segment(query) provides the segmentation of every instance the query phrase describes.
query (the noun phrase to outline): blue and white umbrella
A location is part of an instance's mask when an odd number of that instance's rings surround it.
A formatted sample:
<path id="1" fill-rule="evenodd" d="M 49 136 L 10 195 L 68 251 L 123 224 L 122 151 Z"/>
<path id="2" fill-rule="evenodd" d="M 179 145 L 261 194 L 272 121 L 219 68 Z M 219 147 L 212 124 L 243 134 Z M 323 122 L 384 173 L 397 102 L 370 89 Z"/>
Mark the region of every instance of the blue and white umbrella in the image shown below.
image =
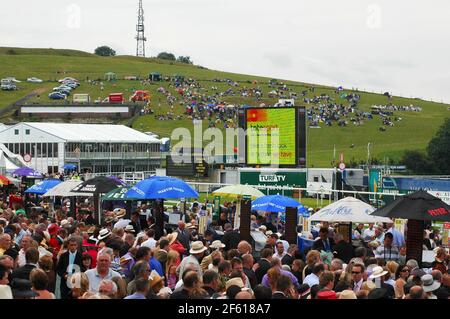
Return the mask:
<path id="1" fill-rule="evenodd" d="M 128 198 L 137 200 L 154 199 L 169 199 L 192 198 L 198 198 L 199 196 L 197 192 L 185 182 L 179 179 L 171 177 L 164 177 L 154 176 L 137 183 L 125 194 L 124 199 Z"/>
<path id="2" fill-rule="evenodd" d="M 25 193 L 28 193 L 42 195 L 48 192 L 48 191 L 56 186 L 61 183 L 61 181 L 57 179 L 48 179 L 37 183 L 31 187 L 26 190 Z"/>
<path id="3" fill-rule="evenodd" d="M 269 212 L 285 212 L 287 207 L 296 207 L 299 211 L 303 211 L 304 208 L 302 204 L 291 198 L 285 196 L 279 195 L 269 195 L 263 196 L 258 198 L 252 202 L 252 206 L 251 209 L 253 210 Z"/>
<path id="4" fill-rule="evenodd" d="M 378 223 L 376 222 L 389 223 L 393 221 L 388 218 L 371 215 L 375 210 L 372 206 L 360 200 L 353 197 L 346 197 L 323 208 L 311 216 L 310 221 L 343 222 L 370 223 Z"/>
<path id="5" fill-rule="evenodd" d="M 63 169 L 68 170 L 75 170 L 77 166 L 74 164 L 65 164 L 63 167 Z"/>

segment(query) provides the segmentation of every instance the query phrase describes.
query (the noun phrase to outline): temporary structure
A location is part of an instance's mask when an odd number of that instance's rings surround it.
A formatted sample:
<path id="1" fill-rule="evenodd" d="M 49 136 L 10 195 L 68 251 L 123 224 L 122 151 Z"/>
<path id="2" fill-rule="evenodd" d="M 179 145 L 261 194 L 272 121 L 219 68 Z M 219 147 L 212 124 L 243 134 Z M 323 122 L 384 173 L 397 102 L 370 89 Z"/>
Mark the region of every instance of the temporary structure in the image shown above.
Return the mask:
<path id="1" fill-rule="evenodd" d="M 370 205 L 360 200 L 353 197 L 346 197 L 323 208 L 310 217 L 310 221 L 342 222 L 343 223 L 347 222 L 356 223 L 375 223 L 379 222 L 384 223 L 392 223 L 393 221 L 386 217 L 380 217 L 371 215 L 371 213 L 376 210 Z"/>
<path id="2" fill-rule="evenodd" d="M 71 192 L 71 190 L 82 183 L 82 181 L 78 180 L 67 180 L 57 185 L 51 189 L 46 192 L 43 196 L 46 197 L 58 196 L 65 197 L 72 197 L 81 196 L 90 197 L 94 195 L 91 193 L 79 193 Z"/>
<path id="3" fill-rule="evenodd" d="M 252 199 L 258 198 L 264 196 L 264 194 L 260 191 L 250 186 L 246 185 L 245 185 L 235 184 L 237 185 L 232 185 L 223 187 L 218 189 L 213 192 L 214 195 L 219 195 L 223 196 L 236 198 L 241 197 L 246 195 L 252 197 Z"/>
<path id="4" fill-rule="evenodd" d="M 104 78 L 106 81 L 110 81 L 117 80 L 117 75 L 115 73 L 111 72 L 107 72 L 106 74 L 105 72 Z"/>

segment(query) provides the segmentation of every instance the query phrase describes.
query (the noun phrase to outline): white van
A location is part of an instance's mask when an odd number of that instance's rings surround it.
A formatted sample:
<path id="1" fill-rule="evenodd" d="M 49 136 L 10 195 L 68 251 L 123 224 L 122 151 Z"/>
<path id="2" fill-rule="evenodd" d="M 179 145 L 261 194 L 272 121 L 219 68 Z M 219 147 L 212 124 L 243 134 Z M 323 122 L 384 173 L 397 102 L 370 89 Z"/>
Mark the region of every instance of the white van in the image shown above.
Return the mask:
<path id="1" fill-rule="evenodd" d="M 73 97 L 73 103 L 88 103 L 90 102 L 90 98 L 89 94 L 74 94 Z"/>

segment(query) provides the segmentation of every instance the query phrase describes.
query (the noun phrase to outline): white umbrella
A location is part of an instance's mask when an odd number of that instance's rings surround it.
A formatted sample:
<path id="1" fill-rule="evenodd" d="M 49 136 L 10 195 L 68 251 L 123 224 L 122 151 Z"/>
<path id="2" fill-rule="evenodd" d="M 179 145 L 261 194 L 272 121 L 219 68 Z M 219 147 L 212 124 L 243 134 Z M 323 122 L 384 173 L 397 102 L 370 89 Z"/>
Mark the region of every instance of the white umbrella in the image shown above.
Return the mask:
<path id="1" fill-rule="evenodd" d="M 83 182 L 79 180 L 67 180 L 63 182 L 54 187 L 48 191 L 42 196 L 46 197 L 57 196 L 68 197 L 77 196 L 88 197 L 92 197 L 93 195 L 94 194 L 84 193 L 75 193 L 70 191 L 77 186 Z"/>
<path id="2" fill-rule="evenodd" d="M 392 220 L 388 218 L 369 215 L 376 209 L 374 207 L 360 200 L 353 197 L 346 197 L 323 208 L 311 216 L 309 220 L 312 221 L 339 222 L 368 223 L 392 223 Z"/>
<path id="3" fill-rule="evenodd" d="M 115 223 L 114 228 L 119 229 L 124 228 L 131 223 L 131 220 L 129 219 L 121 219 Z"/>
<path id="4" fill-rule="evenodd" d="M 245 195 L 250 196 L 254 199 L 265 195 L 260 191 L 250 186 L 246 185 L 243 185 L 237 184 L 235 185 L 226 186 L 221 188 L 220 188 L 213 192 L 213 194 L 218 195 L 237 198 L 237 197 L 241 197 Z"/>

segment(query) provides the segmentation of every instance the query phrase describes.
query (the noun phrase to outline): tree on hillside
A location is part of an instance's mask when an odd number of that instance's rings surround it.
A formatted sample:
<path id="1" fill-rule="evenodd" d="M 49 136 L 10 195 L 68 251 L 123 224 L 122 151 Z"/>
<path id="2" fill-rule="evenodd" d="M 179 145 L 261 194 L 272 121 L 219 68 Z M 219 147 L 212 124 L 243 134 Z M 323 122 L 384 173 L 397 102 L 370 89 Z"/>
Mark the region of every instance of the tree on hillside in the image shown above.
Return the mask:
<path id="1" fill-rule="evenodd" d="M 108 46 L 100 46 L 95 49 L 95 54 L 101 56 L 115 56 L 116 54 L 116 53 L 113 49 Z"/>
<path id="2" fill-rule="evenodd" d="M 429 142 L 427 150 L 428 151 L 428 155 L 433 165 L 443 174 L 450 174 L 450 118 L 447 118 L 441 126 L 438 131 L 434 138 Z"/>
<path id="3" fill-rule="evenodd" d="M 177 59 L 178 62 L 189 64 L 193 64 L 193 62 L 191 61 L 189 56 L 179 56 Z"/>
<path id="4" fill-rule="evenodd" d="M 174 54 L 166 52 L 162 52 L 158 54 L 157 57 L 159 59 L 169 60 L 174 61 L 176 60 L 176 58 Z"/>
<path id="5" fill-rule="evenodd" d="M 402 158 L 402 162 L 407 168 L 410 172 L 417 174 L 430 174 L 435 173 L 434 167 L 432 162 L 426 154 L 415 150 L 405 151 L 405 152 Z"/>

